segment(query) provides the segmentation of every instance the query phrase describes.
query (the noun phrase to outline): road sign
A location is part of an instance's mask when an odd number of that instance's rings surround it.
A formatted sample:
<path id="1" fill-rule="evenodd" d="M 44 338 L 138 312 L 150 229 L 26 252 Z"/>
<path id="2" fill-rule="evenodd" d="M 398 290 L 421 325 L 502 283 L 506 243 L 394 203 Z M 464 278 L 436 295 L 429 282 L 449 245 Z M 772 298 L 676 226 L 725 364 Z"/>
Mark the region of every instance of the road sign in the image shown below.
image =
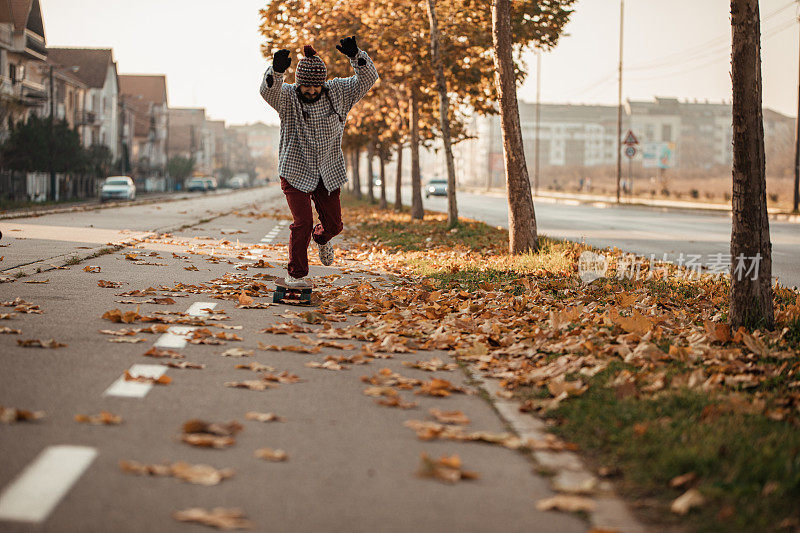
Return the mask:
<path id="1" fill-rule="evenodd" d="M 646 143 L 643 152 L 643 166 L 646 168 L 655 168 L 668 169 L 674 167 L 675 161 L 675 143 L 663 143 Z"/>
<path id="2" fill-rule="evenodd" d="M 631 159 L 635 157 L 637 153 L 637 150 L 635 146 L 627 146 L 625 149 L 625 154 L 628 158 L 632 158 Z"/>
<path id="3" fill-rule="evenodd" d="M 629 130 L 623 142 L 623 144 L 629 146 L 633 146 L 639 144 L 638 140 L 631 130 Z"/>

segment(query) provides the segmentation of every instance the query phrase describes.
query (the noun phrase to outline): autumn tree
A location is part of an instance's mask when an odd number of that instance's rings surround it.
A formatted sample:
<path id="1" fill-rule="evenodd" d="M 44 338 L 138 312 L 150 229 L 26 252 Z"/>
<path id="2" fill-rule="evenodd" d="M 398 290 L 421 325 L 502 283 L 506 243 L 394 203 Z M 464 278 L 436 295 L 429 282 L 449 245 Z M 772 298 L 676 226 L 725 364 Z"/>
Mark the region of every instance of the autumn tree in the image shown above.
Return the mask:
<path id="1" fill-rule="evenodd" d="M 430 30 L 431 49 L 437 89 L 440 103 L 440 122 L 446 163 L 447 175 L 448 221 L 448 227 L 455 227 L 458 223 L 458 213 L 456 193 L 456 178 L 449 118 L 450 104 L 440 49 L 439 25 L 436 12 L 436 0 L 427 0 L 427 6 Z"/>
<path id="2" fill-rule="evenodd" d="M 762 107 L 761 49 L 760 40 L 760 17 L 758 0 L 731 0 L 733 113 L 733 138 L 732 205 L 730 321 L 733 328 L 763 326 L 769 328 L 774 326 L 772 281 L 771 276 L 771 246 L 767 208 L 764 137 Z"/>

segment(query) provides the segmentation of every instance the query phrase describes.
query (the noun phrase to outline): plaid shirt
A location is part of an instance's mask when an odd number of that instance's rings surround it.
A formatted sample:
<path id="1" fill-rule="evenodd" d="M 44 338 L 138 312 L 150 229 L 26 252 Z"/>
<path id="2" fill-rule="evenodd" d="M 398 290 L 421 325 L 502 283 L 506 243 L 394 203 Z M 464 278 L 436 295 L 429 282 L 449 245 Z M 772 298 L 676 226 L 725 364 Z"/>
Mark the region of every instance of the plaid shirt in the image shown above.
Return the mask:
<path id="1" fill-rule="evenodd" d="M 354 104 L 360 100 L 378 79 L 378 74 L 372 61 L 362 49 L 350 61 L 356 74 L 347 78 L 335 78 L 324 83 L 323 92 L 327 87 L 328 97 L 324 94 L 313 104 L 301 102 L 297 93 L 297 84 L 283 83 L 284 73 L 275 72 L 271 65 L 266 71 L 259 91 L 265 101 L 278 112 L 281 123 L 281 132 L 279 150 L 279 175 L 300 191 L 309 192 L 315 190 L 321 178 L 327 191 L 334 191 L 347 182 L 347 178 L 341 144 L 347 115 Z"/>

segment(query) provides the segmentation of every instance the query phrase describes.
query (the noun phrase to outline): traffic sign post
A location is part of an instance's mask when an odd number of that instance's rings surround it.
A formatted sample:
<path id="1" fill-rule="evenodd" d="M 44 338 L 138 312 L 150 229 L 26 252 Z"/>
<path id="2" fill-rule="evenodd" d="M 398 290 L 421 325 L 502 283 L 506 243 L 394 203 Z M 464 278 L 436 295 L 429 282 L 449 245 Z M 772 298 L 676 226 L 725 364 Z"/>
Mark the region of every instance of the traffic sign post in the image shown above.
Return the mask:
<path id="1" fill-rule="evenodd" d="M 633 195 L 632 163 L 634 157 L 638 154 L 636 146 L 640 143 L 632 131 L 629 129 L 623 142 L 626 147 L 624 151 L 629 160 L 628 178 L 625 189 L 629 195 Z"/>

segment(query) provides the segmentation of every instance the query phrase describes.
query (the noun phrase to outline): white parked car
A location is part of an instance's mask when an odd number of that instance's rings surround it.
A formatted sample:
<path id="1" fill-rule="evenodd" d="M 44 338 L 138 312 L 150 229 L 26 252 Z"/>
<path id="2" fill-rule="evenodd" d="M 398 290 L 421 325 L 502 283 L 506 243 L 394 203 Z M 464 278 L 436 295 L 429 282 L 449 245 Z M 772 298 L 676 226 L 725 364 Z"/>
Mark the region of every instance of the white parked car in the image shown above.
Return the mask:
<path id="1" fill-rule="evenodd" d="M 111 200 L 131 200 L 135 199 L 136 192 L 136 188 L 131 178 L 126 176 L 113 176 L 107 178 L 102 186 L 100 194 L 100 201 Z"/>

